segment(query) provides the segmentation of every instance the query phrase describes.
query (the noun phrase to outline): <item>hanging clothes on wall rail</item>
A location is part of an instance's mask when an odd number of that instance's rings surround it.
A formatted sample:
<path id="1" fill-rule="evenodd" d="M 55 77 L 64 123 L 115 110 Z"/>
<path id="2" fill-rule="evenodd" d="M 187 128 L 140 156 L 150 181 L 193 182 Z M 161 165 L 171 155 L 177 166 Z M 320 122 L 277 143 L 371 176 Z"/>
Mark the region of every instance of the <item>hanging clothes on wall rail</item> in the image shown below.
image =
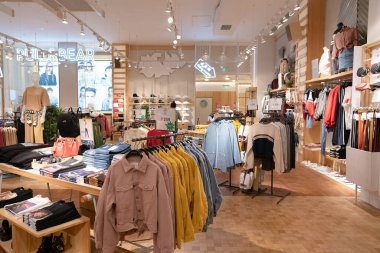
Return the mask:
<path id="1" fill-rule="evenodd" d="M 351 140 L 351 147 L 354 148 L 370 152 L 380 152 L 380 109 L 367 107 L 368 108 L 360 108 L 353 111 L 352 121 Z"/>

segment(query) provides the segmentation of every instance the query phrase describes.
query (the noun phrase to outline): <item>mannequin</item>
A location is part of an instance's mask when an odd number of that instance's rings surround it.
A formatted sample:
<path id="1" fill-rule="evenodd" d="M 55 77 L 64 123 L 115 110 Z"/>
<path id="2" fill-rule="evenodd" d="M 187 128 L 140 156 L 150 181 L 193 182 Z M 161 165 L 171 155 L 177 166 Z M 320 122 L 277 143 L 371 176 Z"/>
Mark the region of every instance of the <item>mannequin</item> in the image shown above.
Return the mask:
<path id="1" fill-rule="evenodd" d="M 25 124 L 25 143 L 43 143 L 43 123 L 45 122 L 45 118 L 47 106 L 50 106 L 50 101 L 46 89 L 40 86 L 39 85 L 39 73 L 35 71 L 32 74 L 32 86 L 25 89 L 23 96 L 23 103 L 21 116 L 20 121 Z"/>
<path id="2" fill-rule="evenodd" d="M 357 29 L 345 26 L 342 22 L 337 25 L 337 30 L 333 33 L 335 34 L 334 38 L 333 49 L 331 57 L 332 61 L 337 58 L 338 60 L 338 72 L 345 71 L 353 67 L 353 47 L 358 45 L 358 36 Z"/>
<path id="3" fill-rule="evenodd" d="M 320 59 L 319 64 L 319 71 L 320 77 L 326 76 L 330 76 L 331 74 L 331 64 L 329 48 L 325 47 L 323 49 L 324 51 Z"/>

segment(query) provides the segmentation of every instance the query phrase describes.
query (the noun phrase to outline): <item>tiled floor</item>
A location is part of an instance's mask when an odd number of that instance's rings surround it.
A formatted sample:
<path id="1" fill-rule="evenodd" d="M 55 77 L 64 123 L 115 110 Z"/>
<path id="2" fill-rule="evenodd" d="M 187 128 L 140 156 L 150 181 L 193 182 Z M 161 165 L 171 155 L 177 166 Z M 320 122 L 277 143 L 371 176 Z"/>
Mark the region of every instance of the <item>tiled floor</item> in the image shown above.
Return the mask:
<path id="1" fill-rule="evenodd" d="M 380 211 L 362 203 L 355 205 L 353 191 L 312 170 L 301 167 L 288 174 L 275 175 L 275 192 L 281 195 L 289 190 L 292 194 L 277 206 L 278 197 L 260 196 L 253 199 L 240 193 L 232 195 L 230 190 L 223 188 L 224 201 L 220 211 L 207 233 L 198 234 L 195 241 L 184 245 L 183 249 L 175 252 L 192 253 L 218 253 L 222 252 L 235 253 L 281 253 L 300 253 L 304 252 L 327 253 L 339 252 L 346 253 L 352 252 L 361 253 L 380 252 Z M 47 194 L 46 185 L 27 179 L 14 178 L 4 180 L 3 187 L 7 189 L 20 185 L 33 188 L 38 193 Z M 53 199 L 70 197 L 70 192 L 53 186 Z M 240 169 L 235 169 L 233 175 L 233 184 L 236 184 Z M 221 181 L 228 176 L 217 172 L 217 179 Z M 151 251 L 140 249 L 132 252 L 146 253 Z M 79 193 L 74 193 L 73 198 L 78 202 Z M 270 179 L 268 175 L 266 182 Z"/>

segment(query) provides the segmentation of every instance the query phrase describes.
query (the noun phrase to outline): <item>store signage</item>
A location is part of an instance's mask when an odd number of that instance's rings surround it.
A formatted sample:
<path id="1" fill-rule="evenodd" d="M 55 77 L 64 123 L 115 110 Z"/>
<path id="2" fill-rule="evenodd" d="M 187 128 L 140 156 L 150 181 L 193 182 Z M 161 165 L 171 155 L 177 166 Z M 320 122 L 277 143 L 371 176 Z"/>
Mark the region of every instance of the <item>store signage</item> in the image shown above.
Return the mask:
<path id="1" fill-rule="evenodd" d="M 94 49 L 90 49 L 86 48 L 87 49 L 77 48 L 59 48 L 57 53 L 53 48 L 49 49 L 47 55 L 40 54 L 40 50 L 33 48 L 27 49 L 29 48 L 16 48 L 17 57 L 17 61 L 26 61 L 45 60 L 49 60 L 53 62 L 58 61 L 93 61 L 95 53 Z"/>
<path id="2" fill-rule="evenodd" d="M 248 102 L 248 110 L 256 110 L 258 109 L 257 100 L 255 99 L 249 99 Z"/>
<path id="3" fill-rule="evenodd" d="M 199 59 L 195 64 L 194 66 L 197 70 L 203 74 L 205 78 L 216 78 L 215 68 L 213 67 L 205 61 L 203 59 Z"/>
<path id="4" fill-rule="evenodd" d="M 283 99 L 281 98 L 270 98 L 269 101 L 269 110 L 272 111 L 278 111 L 282 110 Z"/>
<path id="5" fill-rule="evenodd" d="M 154 118 L 156 122 L 156 129 L 161 130 L 166 130 L 173 131 L 175 127 L 176 115 L 176 110 L 171 108 L 160 108 L 155 110 Z"/>

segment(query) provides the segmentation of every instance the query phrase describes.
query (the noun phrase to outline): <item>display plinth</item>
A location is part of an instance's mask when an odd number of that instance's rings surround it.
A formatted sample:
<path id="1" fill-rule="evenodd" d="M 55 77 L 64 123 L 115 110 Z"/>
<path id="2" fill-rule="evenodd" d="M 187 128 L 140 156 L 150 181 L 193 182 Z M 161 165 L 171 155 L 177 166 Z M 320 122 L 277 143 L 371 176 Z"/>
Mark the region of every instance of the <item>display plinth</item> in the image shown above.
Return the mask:
<path id="1" fill-rule="evenodd" d="M 90 219 L 86 217 L 82 217 L 41 231 L 36 231 L 27 225 L 23 223 L 22 219 L 17 219 L 13 216 L 3 209 L 0 209 L 0 216 L 9 221 L 12 225 L 12 249 L 10 246 L 10 241 L 0 243 L 1 248 L 7 252 L 20 253 L 32 253 L 36 252 L 42 241 L 42 237 L 54 234 L 64 233 L 65 237 L 65 253 L 90 253 Z"/>
<path id="2" fill-rule="evenodd" d="M 379 181 L 380 159 L 380 153 L 376 152 L 369 152 L 349 147 L 347 147 L 347 167 L 346 176 L 348 180 L 358 185 L 362 188 L 369 191 L 379 191 Z"/>

